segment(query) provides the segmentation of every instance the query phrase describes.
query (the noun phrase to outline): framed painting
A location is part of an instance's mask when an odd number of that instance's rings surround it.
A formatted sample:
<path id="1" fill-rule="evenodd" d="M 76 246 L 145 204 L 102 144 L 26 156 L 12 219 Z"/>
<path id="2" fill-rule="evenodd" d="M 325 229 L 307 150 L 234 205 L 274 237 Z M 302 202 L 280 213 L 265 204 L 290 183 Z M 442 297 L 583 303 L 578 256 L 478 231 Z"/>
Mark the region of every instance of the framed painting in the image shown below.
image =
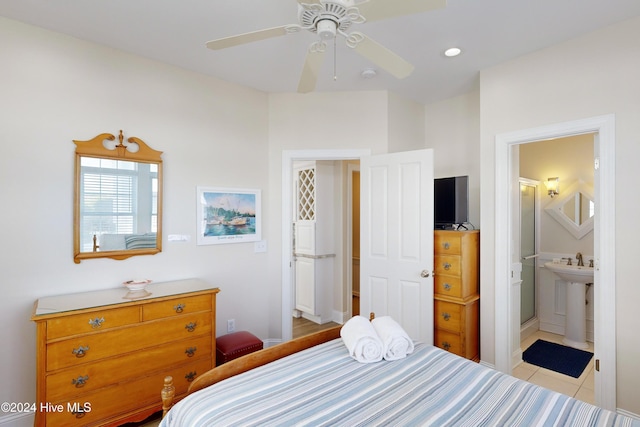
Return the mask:
<path id="1" fill-rule="evenodd" d="M 197 186 L 197 244 L 202 245 L 253 242 L 261 240 L 261 190 L 208 187 Z"/>

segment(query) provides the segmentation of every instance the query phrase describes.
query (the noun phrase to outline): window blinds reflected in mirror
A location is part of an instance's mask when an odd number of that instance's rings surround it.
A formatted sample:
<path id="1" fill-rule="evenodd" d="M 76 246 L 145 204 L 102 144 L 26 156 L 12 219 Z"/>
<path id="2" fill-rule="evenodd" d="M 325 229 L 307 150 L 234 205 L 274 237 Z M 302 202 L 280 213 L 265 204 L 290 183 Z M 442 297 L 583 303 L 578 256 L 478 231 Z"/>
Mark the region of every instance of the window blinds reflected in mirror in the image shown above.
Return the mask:
<path id="1" fill-rule="evenodd" d="M 146 248 L 156 248 L 155 236 L 157 232 L 158 166 L 153 164 L 99 158 L 81 157 L 81 181 L 80 220 L 81 251 L 86 252 L 95 250 L 104 251 Z"/>
<path id="2" fill-rule="evenodd" d="M 73 141 L 76 145 L 76 170 L 74 212 L 74 261 L 78 264 L 82 259 L 101 258 L 125 259 L 135 255 L 154 254 L 161 251 L 162 230 L 162 167 L 161 152 L 152 149 L 137 137 L 127 138 L 126 144 L 121 130 L 116 144 L 108 141 L 116 141 L 114 135 L 105 133 L 87 141 Z"/>

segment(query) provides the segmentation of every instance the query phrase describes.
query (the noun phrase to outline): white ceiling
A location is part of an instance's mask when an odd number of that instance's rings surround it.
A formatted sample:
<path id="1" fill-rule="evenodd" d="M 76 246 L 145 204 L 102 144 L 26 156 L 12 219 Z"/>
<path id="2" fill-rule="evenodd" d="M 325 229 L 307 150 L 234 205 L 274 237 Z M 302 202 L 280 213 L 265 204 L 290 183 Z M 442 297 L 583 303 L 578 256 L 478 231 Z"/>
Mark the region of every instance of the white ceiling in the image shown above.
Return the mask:
<path id="1" fill-rule="evenodd" d="M 598 28 L 640 15 L 640 0 L 449 0 L 446 8 L 424 13 L 358 25 L 357 29 L 398 54 L 416 66 L 415 71 L 406 79 L 398 80 L 381 70 L 375 78 L 367 80 L 359 77 L 362 70 L 376 66 L 344 46 L 343 38 L 338 38 L 335 63 L 336 77 L 334 81 L 334 50 L 329 48 L 317 85 L 317 91 L 389 90 L 425 104 L 464 93 L 473 88 L 480 70 L 539 49 L 573 38 Z M 0 0 L 0 15 L 12 19 L 66 34 L 268 92 L 295 92 L 308 46 L 314 41 L 314 35 L 308 32 L 297 33 L 218 51 L 207 50 L 204 43 L 210 40 L 271 27 L 297 23 L 297 4 L 295 0 Z M 443 51 L 453 45 L 463 49 L 462 55 L 454 58 L 444 58 Z"/>

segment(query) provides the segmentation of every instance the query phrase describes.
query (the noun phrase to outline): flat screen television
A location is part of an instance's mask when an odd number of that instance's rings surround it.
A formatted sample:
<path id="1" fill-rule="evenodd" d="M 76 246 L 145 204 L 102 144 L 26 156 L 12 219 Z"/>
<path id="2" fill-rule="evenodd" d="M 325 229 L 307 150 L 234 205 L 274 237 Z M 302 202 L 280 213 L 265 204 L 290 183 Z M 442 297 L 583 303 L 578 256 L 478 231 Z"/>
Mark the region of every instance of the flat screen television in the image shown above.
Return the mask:
<path id="1" fill-rule="evenodd" d="M 468 176 L 459 176 L 455 177 L 439 178 L 434 179 L 434 229 L 452 229 L 455 225 L 459 225 L 468 222 Z"/>

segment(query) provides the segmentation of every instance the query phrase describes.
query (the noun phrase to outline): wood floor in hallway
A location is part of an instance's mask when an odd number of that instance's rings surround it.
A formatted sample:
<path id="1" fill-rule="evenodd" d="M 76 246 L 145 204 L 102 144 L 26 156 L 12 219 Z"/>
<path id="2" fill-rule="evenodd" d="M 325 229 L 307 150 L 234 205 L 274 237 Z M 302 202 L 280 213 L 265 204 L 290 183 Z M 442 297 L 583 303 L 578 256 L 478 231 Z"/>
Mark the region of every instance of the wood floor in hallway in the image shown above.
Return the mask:
<path id="1" fill-rule="evenodd" d="M 318 324 L 302 317 L 298 318 L 293 317 L 293 324 L 292 334 L 293 338 L 295 338 L 312 333 L 316 332 L 336 326 L 340 325 L 334 322 L 330 322 L 323 324 Z"/>

